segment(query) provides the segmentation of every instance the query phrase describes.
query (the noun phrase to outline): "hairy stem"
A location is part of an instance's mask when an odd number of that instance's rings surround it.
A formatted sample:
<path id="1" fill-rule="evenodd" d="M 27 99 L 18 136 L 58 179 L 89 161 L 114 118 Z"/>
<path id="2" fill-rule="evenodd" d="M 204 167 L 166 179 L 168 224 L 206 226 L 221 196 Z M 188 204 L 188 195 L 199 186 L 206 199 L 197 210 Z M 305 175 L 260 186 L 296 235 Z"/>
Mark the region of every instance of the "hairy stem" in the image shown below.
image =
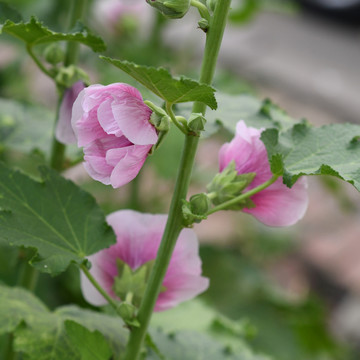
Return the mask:
<path id="1" fill-rule="evenodd" d="M 186 197 L 199 138 L 190 134 L 185 136 L 185 141 L 170 209 L 168 219 L 156 260 L 147 285 L 143 300 L 140 307 L 138 315 L 139 327 L 132 330 L 125 355 L 124 360 L 137 360 L 146 334 L 154 307 L 161 288 L 162 283 L 166 273 L 177 238 L 182 228 L 182 201 Z M 211 84 L 215 70 L 218 55 L 226 22 L 231 0 L 222 0 L 217 3 L 207 36 L 200 79 L 201 83 Z M 204 114 L 206 110 L 206 104 L 196 102 L 193 107 L 193 112 L 200 112 Z"/>
<path id="2" fill-rule="evenodd" d="M 100 286 L 96 280 L 92 275 L 84 264 L 83 263 L 80 267 L 83 272 L 88 279 L 92 284 L 107 301 L 117 312 L 118 307 L 116 301 L 112 299 L 108 293 Z"/>

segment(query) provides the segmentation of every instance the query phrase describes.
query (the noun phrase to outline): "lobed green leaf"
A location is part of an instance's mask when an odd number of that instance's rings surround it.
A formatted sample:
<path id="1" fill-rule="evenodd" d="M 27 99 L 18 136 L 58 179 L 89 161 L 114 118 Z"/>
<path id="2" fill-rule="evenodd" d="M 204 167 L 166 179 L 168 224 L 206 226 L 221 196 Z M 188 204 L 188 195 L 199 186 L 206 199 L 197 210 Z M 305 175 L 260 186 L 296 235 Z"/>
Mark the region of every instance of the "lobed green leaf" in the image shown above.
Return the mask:
<path id="1" fill-rule="evenodd" d="M 41 271 L 56 275 L 65 270 L 71 262 L 81 264 L 87 256 L 109 246 L 115 242 L 115 236 L 112 230 L 106 223 L 104 215 L 92 196 L 79 188 L 72 182 L 63 178 L 56 171 L 43 167 L 39 167 L 43 182 L 38 182 L 19 172 L 0 164 L 0 225 L 2 229 L 0 236 L 0 241 L 19 246 L 31 247 L 37 249 L 37 256 L 31 261 L 34 266 Z"/>
<path id="2" fill-rule="evenodd" d="M 30 21 L 26 22 L 23 21 L 15 22 L 11 20 L 7 20 L 2 24 L 0 24 L 0 34 L 3 32 L 18 38 L 30 46 L 57 41 L 76 41 L 90 47 L 93 51 L 98 52 L 106 51 L 106 46 L 102 39 L 94 34 L 85 26 L 81 23 L 77 22 L 74 28 L 69 33 L 61 33 L 50 30 L 34 17 L 31 17 Z"/>
<path id="3" fill-rule="evenodd" d="M 169 72 L 169 71 L 163 68 L 158 68 L 139 65 L 130 62 L 113 59 L 107 57 L 101 56 L 101 58 L 119 68 L 128 74 L 155 94 L 167 102 L 172 104 L 179 103 L 197 101 L 204 103 L 212 109 L 217 109 L 217 103 L 214 95 L 215 89 L 208 85 L 199 83 L 191 79 L 184 77 L 177 79 L 173 78 Z"/>
<path id="4" fill-rule="evenodd" d="M 352 184 L 356 189 L 360 191 L 360 143 L 358 139 L 360 135 L 360 125 L 345 123 L 347 124 L 335 124 L 325 125 L 317 128 L 309 126 L 308 124 L 297 124 L 292 128 L 285 132 L 281 133 L 276 129 L 268 129 L 263 132 L 261 138 L 267 149 L 270 163 L 274 163 L 278 174 L 281 167 L 285 184 L 290 187 L 294 184 L 299 177 L 303 175 L 331 175 L 339 178 Z M 274 172 L 274 165 L 272 169 Z"/>

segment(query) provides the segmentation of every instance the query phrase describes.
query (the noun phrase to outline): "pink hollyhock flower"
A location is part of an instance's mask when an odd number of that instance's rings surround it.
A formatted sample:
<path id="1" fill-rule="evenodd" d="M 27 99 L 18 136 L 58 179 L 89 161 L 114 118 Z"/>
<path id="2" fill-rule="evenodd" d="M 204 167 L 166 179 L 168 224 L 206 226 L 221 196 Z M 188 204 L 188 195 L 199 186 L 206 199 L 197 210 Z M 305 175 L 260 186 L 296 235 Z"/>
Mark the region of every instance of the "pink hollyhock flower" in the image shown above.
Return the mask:
<path id="1" fill-rule="evenodd" d="M 276 182 L 260 192 L 252 196 L 251 200 L 257 205 L 253 208 L 244 208 L 243 211 L 252 215 L 265 224 L 271 226 L 288 226 L 295 223 L 303 217 L 308 206 L 307 183 L 306 178 L 300 178 L 291 189 L 284 185 L 280 177 Z M 238 121 L 236 129 L 236 134 L 232 141 L 223 145 L 219 152 L 219 162 L 220 172 L 227 167 L 231 161 L 235 161 L 236 167 L 238 174 L 243 174 L 252 172 L 257 174 L 250 185 L 244 192 L 256 187 L 270 179 L 272 176 L 265 146 L 260 139 L 262 130 L 246 126 L 245 121 Z"/>
<path id="2" fill-rule="evenodd" d="M 145 104 L 139 91 L 133 87 L 122 83 L 115 83 L 107 86 L 99 85 L 92 85 L 82 90 L 74 103 L 71 121 L 79 147 L 84 147 L 84 166 L 91 177 L 107 185 L 111 184 L 115 189 L 133 180 L 142 167 L 151 148 L 157 142 L 158 136 L 155 127 L 149 122 L 152 111 Z"/>
<path id="3" fill-rule="evenodd" d="M 56 128 L 55 135 L 58 141 L 64 144 L 71 144 L 76 143 L 76 138 L 73 130 L 71 124 L 71 119 L 72 109 L 74 102 L 81 91 L 85 88 L 85 84 L 81 81 L 79 81 L 75 83 L 74 82 L 73 86 L 65 91 L 59 111 L 59 117 Z"/>
<path id="4" fill-rule="evenodd" d="M 127 264 L 133 271 L 156 257 L 168 215 L 159 215 L 145 214 L 129 210 L 122 210 L 112 213 L 107 217 L 107 221 L 114 229 L 117 239 L 117 243 L 89 257 L 92 266 L 90 272 L 99 283 L 112 297 L 117 298 L 113 291 L 114 278 L 118 275 L 116 259 L 119 259 Z M 208 279 L 201 276 L 201 261 L 198 254 L 198 241 L 193 229 L 184 229 L 180 234 L 169 264 L 163 283 L 164 291 L 160 293 L 155 306 L 155 311 L 162 311 L 173 307 L 183 301 L 191 299 L 207 289 L 209 284 Z M 90 303 L 97 306 L 103 305 L 107 303 L 100 293 L 96 290 L 83 273 L 81 279 L 81 286 L 84 297 Z"/>

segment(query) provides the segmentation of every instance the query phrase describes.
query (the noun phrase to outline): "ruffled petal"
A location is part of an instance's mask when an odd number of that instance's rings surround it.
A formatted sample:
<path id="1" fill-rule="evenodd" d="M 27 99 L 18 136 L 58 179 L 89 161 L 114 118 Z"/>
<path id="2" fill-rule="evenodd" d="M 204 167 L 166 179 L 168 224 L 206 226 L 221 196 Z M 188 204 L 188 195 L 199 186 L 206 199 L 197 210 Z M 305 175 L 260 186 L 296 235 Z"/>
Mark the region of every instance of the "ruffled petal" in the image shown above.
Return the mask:
<path id="1" fill-rule="evenodd" d="M 300 178 L 291 189 L 282 183 L 282 179 L 278 179 L 275 183 L 266 189 L 256 194 L 251 198 L 254 202 L 256 206 L 255 208 L 247 209 L 246 208 L 242 211 L 253 215 L 260 221 L 266 225 L 280 227 L 293 225 L 303 217 L 306 211 L 308 205 L 307 178 Z"/>
<path id="2" fill-rule="evenodd" d="M 152 111 L 143 102 L 143 101 L 127 93 L 123 93 L 121 97 L 117 97 L 112 103 L 112 109 L 114 117 L 124 135 L 133 143 L 137 145 L 152 145 L 157 142 L 158 136 L 155 127 L 149 122 Z"/>
<path id="3" fill-rule="evenodd" d="M 145 146 L 138 145 L 134 145 L 125 149 L 127 149 L 127 152 L 125 155 L 114 168 L 110 178 L 111 184 L 113 188 L 117 188 L 122 186 L 128 183 L 135 178 L 141 169 L 152 146 L 151 145 Z M 108 161 L 111 161 L 113 156 L 117 151 L 117 149 L 114 149 L 108 152 Z"/>

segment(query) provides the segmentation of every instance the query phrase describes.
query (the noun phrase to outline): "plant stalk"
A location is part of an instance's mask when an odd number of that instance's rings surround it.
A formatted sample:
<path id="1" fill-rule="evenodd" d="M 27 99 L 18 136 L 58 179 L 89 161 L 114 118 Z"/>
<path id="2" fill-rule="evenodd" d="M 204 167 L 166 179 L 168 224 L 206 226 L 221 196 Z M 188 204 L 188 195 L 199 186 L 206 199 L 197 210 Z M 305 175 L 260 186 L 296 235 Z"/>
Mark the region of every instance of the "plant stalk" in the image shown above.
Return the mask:
<path id="1" fill-rule="evenodd" d="M 160 291 L 162 283 L 166 273 L 176 241 L 180 232 L 183 227 L 182 222 L 182 200 L 186 198 L 191 176 L 193 165 L 198 143 L 199 137 L 189 134 L 186 135 L 180 164 L 170 209 L 168 219 L 153 270 L 152 270 L 138 314 L 138 320 L 140 323 L 140 327 L 132 329 L 126 351 L 124 360 L 137 360 L 139 356 L 143 342 L 145 338 L 153 310 Z M 215 70 L 219 51 L 225 27 L 231 0 L 222 0 L 217 2 L 213 17 L 211 20 L 209 30 L 206 36 L 206 41 L 203 61 L 200 78 L 200 83 L 211 84 Z M 206 104 L 195 102 L 192 111 L 205 114 L 206 108 Z"/>

